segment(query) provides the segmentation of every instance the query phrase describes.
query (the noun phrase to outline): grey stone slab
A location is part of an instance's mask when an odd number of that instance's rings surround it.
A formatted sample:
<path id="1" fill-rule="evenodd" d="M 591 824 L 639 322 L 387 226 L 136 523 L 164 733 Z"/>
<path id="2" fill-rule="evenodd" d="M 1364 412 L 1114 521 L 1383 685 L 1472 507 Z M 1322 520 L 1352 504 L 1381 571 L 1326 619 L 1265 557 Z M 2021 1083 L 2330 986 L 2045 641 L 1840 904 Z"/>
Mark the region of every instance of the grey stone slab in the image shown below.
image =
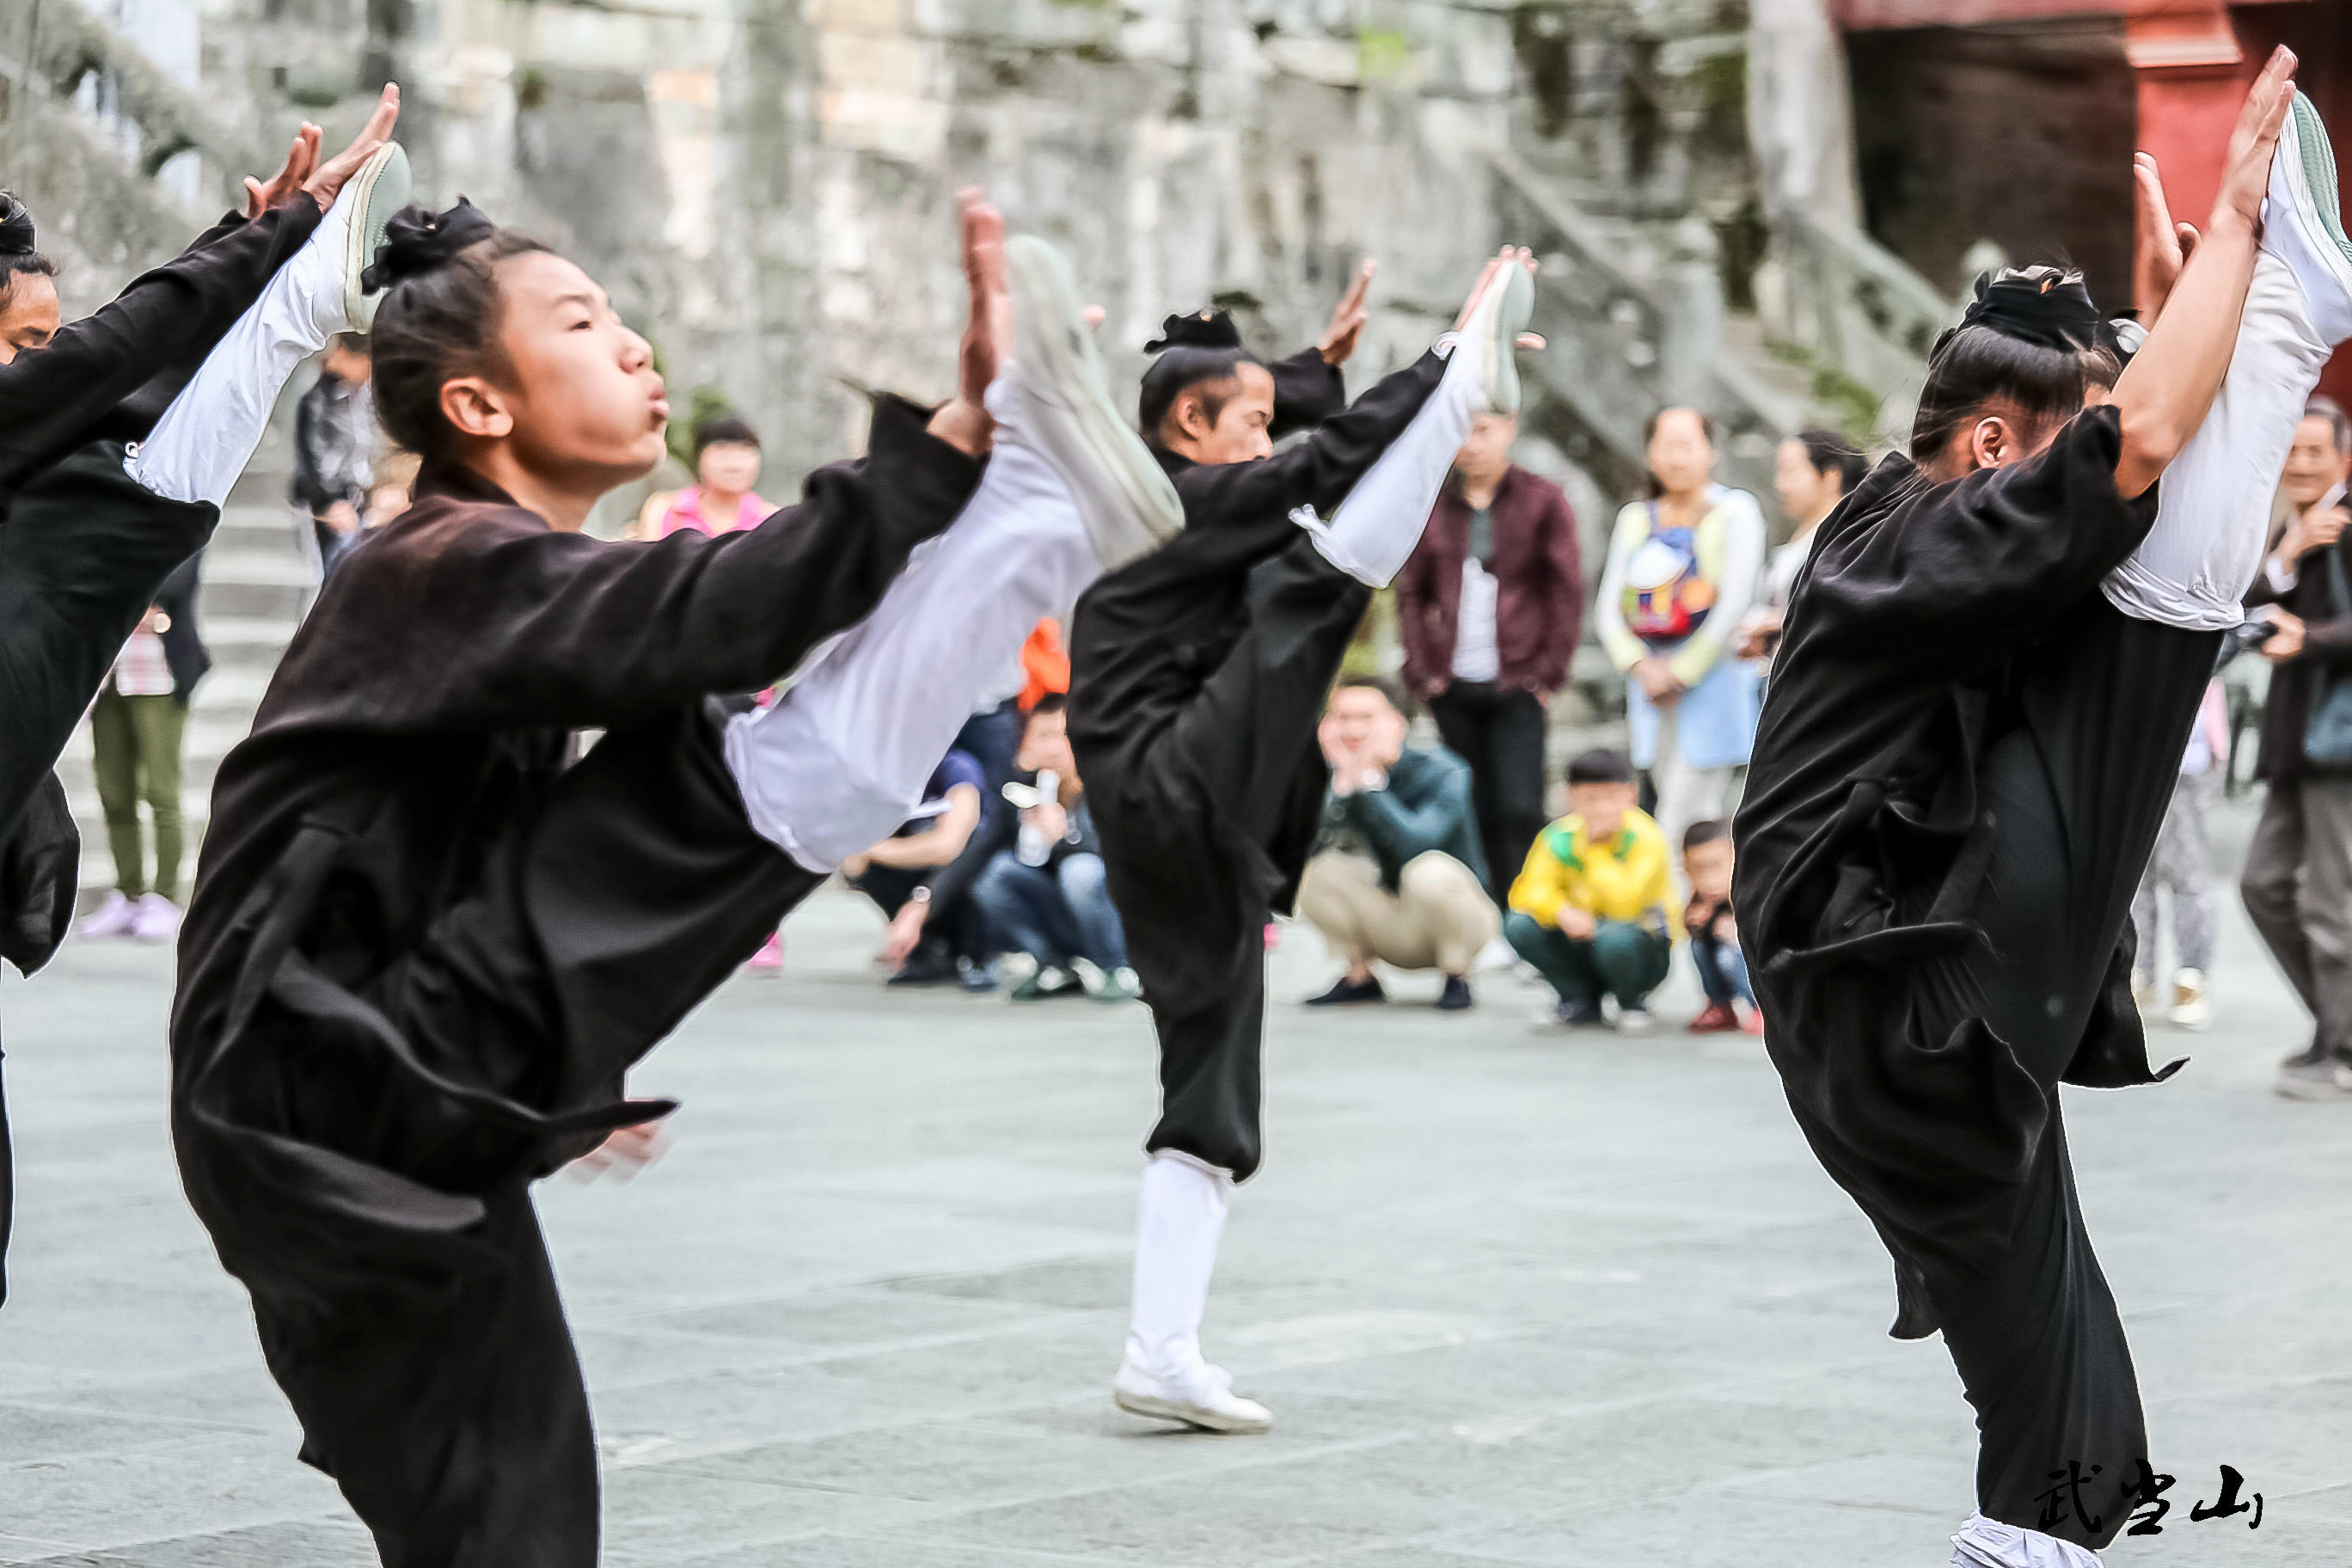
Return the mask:
<path id="1" fill-rule="evenodd" d="M 373 1568 L 380 1562 L 368 1532 L 355 1521 L 339 1517 L 283 1521 L 194 1537 L 143 1542 L 98 1552 L 79 1552 L 38 1559 L 47 1568 Z"/>
<path id="2" fill-rule="evenodd" d="M 0 1403 L 0 1472 L 25 1463 L 50 1464 L 59 1460 L 217 1440 L 225 1435 L 251 1436 L 253 1429 L 230 1424 L 131 1418 L 91 1410 L 18 1403 Z"/>
<path id="3" fill-rule="evenodd" d="M 648 1568 L 718 1550 L 788 1541 L 832 1531 L 890 1528 L 922 1517 L 924 1509 L 901 1500 L 835 1490 L 794 1487 L 697 1472 L 662 1464 L 617 1468 L 608 1474 L 604 1500 L 604 1562 L 616 1568 Z"/>
<path id="4" fill-rule="evenodd" d="M 299 1518 L 341 1513 L 342 1503 L 331 1480 L 295 1461 L 291 1444 L 283 1440 L 226 1436 L 215 1441 L 18 1465 L 5 1472 L 9 1525 L 26 1534 L 81 1542 L 105 1550 L 144 1542 L 192 1537 Z"/>

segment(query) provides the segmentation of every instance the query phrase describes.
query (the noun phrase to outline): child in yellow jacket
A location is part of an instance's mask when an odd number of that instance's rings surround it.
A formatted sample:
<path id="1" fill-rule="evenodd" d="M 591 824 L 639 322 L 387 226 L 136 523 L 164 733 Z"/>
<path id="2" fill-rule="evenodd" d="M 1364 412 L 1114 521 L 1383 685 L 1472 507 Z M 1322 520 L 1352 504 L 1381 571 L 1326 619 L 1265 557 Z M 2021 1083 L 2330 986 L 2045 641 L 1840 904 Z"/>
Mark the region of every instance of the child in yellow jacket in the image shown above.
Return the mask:
<path id="1" fill-rule="evenodd" d="M 1617 998 L 1621 1030 L 1640 1033 L 1652 1026 L 1646 997 L 1667 977 L 1674 942 L 1679 934 L 1668 845 L 1657 823 L 1637 808 L 1633 770 L 1623 753 L 1597 750 L 1576 757 L 1568 770 L 1570 813 L 1540 832 L 1511 889 L 1504 933 L 1515 950 L 1541 973 L 1559 998 L 1554 1016 L 1565 1026 L 1598 1023 L 1603 993 Z"/>

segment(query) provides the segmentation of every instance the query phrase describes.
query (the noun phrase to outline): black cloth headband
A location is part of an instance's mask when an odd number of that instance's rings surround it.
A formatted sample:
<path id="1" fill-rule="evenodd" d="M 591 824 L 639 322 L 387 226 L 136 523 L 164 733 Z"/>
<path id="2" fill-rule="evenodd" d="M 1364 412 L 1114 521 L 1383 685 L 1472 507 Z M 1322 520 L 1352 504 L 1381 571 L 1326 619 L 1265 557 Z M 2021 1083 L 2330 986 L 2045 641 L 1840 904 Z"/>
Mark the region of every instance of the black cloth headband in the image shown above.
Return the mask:
<path id="1" fill-rule="evenodd" d="M 1228 350 L 1242 348 L 1242 339 L 1228 311 L 1204 310 L 1193 313 L 1170 315 L 1164 320 L 1161 336 L 1144 345 L 1144 353 L 1152 355 L 1175 347 Z"/>
<path id="2" fill-rule="evenodd" d="M 377 248 L 373 263 L 362 274 L 362 290 L 370 294 L 387 289 L 400 281 L 438 269 L 469 247 L 497 234 L 495 223 L 461 195 L 457 205 L 438 215 L 420 204 L 411 204 L 394 215 L 387 224 L 385 242 Z"/>
<path id="3" fill-rule="evenodd" d="M 0 192 L 0 254 L 33 254 L 37 247 L 36 227 L 31 215 L 12 193 Z"/>
<path id="4" fill-rule="evenodd" d="M 2053 349 L 2088 349 L 2113 345 L 2113 331 L 2096 307 L 2080 276 L 2062 273 L 2053 268 L 2036 268 L 2032 271 L 1979 275 L 1961 325 L 1984 325 L 2009 338 Z"/>

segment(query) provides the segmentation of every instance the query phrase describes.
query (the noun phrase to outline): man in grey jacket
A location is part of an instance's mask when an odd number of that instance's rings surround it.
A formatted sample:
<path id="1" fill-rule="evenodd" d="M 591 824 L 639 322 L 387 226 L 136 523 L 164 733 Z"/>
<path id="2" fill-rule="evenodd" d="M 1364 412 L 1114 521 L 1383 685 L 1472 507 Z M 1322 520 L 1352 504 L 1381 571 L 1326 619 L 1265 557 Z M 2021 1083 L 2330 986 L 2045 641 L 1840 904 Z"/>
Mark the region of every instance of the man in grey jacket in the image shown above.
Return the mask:
<path id="1" fill-rule="evenodd" d="M 1307 1005 L 1323 1006 L 1385 1001 L 1385 992 L 1372 967 L 1376 961 L 1406 970 L 1437 969 L 1444 976 L 1438 1008 L 1462 1011 L 1473 1004 L 1465 977 L 1480 950 L 1499 933 L 1496 910 L 1482 889 L 1488 875 L 1475 812 L 1472 769 L 1451 751 L 1405 748 L 1405 715 L 1393 689 L 1377 676 L 1347 676 L 1334 690 L 1318 735 L 1332 772 L 1318 846 L 1300 883 L 1298 908 L 1349 964 L 1346 974 Z"/>

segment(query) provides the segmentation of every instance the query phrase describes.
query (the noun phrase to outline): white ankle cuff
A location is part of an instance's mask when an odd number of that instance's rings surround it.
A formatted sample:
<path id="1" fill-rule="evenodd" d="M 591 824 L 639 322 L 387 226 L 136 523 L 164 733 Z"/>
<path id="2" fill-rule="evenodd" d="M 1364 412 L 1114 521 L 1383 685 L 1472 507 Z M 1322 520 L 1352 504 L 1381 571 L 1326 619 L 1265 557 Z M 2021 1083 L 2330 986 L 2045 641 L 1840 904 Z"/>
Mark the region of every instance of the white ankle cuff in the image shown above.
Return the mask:
<path id="1" fill-rule="evenodd" d="M 2099 1556 L 2088 1549 L 2039 1531 L 1998 1522 L 1978 1512 L 1971 1515 L 1952 1541 L 1955 1551 L 1948 1568 L 2101 1568 Z"/>

